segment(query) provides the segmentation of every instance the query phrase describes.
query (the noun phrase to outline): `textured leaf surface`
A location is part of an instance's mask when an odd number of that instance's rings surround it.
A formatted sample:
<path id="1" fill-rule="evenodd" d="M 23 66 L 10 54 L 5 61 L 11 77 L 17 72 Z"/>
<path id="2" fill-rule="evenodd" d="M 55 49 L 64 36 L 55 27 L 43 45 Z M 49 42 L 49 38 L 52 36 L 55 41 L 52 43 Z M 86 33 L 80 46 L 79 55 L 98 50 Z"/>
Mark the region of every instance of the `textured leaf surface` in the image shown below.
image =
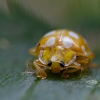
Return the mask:
<path id="1" fill-rule="evenodd" d="M 97 41 L 95 37 L 91 37 L 94 30 L 92 28 L 90 32 L 88 31 L 87 30 L 86 34 L 82 34 L 91 41 L 89 44 L 92 46 L 92 43 L 94 43 L 93 45 L 96 45 L 94 51 L 96 56 L 94 60 L 94 62 L 98 62 L 98 68 L 92 68 L 87 72 L 82 74 L 82 77 L 80 78 L 76 75 L 68 79 L 61 78 L 60 75 L 53 74 L 49 72 L 48 73 L 48 77 L 44 80 L 39 79 L 33 74 L 22 74 L 26 69 L 26 63 L 34 59 L 34 57 L 30 56 L 27 52 L 27 50 L 31 47 L 36 45 L 36 44 L 43 34 L 53 29 L 53 28 L 46 23 L 39 19 L 35 16 L 30 16 L 25 13 L 19 9 L 18 8 L 15 14 L 11 9 L 12 18 L 4 15 L 3 13 L 0 13 L 0 100 L 100 100 L 100 73 L 99 63 L 100 63 L 99 59 L 100 55 L 99 51 L 100 49 L 95 41 Z M 93 42 L 92 38 L 95 38 Z M 81 31 L 80 31 L 80 32 L 84 33 Z M 99 34 L 99 29 L 98 32 Z M 98 34 L 97 37 L 99 36 Z"/>

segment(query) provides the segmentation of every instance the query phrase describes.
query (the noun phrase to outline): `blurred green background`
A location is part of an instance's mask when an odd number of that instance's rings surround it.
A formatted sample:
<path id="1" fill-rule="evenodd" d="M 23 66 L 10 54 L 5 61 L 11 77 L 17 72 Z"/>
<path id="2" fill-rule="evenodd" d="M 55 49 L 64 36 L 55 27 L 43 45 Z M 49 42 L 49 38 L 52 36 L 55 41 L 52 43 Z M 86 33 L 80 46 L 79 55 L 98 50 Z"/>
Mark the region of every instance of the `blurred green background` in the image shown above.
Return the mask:
<path id="1" fill-rule="evenodd" d="M 0 0 L 0 100 L 100 100 L 100 70 L 99 66 L 100 62 L 99 58 L 100 56 L 100 0 L 45 0 Z M 83 74 L 81 78 L 74 76 L 68 79 L 61 78 L 60 76 L 53 75 L 52 73 L 48 73 L 48 75 L 47 79 L 43 80 L 39 79 L 33 74 L 28 74 L 24 75 L 22 74 L 26 69 L 26 64 L 36 58 L 32 57 L 34 56 L 29 55 L 27 51 L 31 47 L 35 46 L 38 41 L 45 33 L 55 29 L 69 29 L 77 32 L 81 34 L 88 42 L 88 43 L 95 55 L 93 62 L 95 62 L 98 64 L 98 68 L 91 68 L 88 72 L 84 73 Z"/>

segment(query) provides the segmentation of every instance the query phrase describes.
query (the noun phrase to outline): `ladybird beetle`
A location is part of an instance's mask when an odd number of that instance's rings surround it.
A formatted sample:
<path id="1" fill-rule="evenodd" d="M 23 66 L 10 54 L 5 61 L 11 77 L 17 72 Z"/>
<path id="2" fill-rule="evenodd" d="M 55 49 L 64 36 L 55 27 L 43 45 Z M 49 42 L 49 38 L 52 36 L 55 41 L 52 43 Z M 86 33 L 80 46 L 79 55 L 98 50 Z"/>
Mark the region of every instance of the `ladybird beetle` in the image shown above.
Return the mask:
<path id="1" fill-rule="evenodd" d="M 36 77 L 41 77 L 43 79 L 47 77 L 47 75 L 44 69 L 52 69 L 50 70 L 54 73 L 58 73 L 62 72 L 62 77 L 68 78 L 70 76 L 67 74 L 72 73 L 73 73 L 80 70 L 80 71 L 84 71 L 86 67 L 87 63 L 88 65 L 89 63 L 94 56 L 92 52 L 88 46 L 86 40 L 79 34 L 69 30 L 62 29 L 60 30 L 54 30 L 50 32 L 49 32 L 41 38 L 41 39 L 38 43 L 36 47 L 34 48 L 29 49 L 29 53 L 33 55 L 38 57 L 39 58 L 34 61 L 33 61 L 32 65 L 34 65 L 38 72 L 36 75 L 38 76 Z"/>

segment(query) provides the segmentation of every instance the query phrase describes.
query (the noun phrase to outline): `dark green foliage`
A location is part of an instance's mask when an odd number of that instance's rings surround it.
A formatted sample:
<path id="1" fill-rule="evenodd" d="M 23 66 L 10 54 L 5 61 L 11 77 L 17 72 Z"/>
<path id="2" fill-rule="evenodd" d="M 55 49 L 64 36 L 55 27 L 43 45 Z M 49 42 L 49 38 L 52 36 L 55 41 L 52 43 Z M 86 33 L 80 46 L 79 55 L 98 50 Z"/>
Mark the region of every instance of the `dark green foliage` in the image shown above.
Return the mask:
<path id="1" fill-rule="evenodd" d="M 45 80 L 42 80 L 38 78 L 33 74 L 34 75 L 28 74 L 26 75 L 21 73 L 26 70 L 26 63 L 31 61 L 31 60 L 35 59 L 33 56 L 29 55 L 27 51 L 30 47 L 35 46 L 38 41 L 41 37 L 43 35 L 47 32 L 54 29 L 54 27 L 53 27 L 48 24 L 43 20 L 38 18 L 33 14 L 32 16 L 27 14 L 20 6 L 13 2 L 10 5 L 8 1 L 9 8 L 11 15 L 12 16 L 6 16 L 5 14 L 1 13 L 0 14 L 0 100 L 100 100 L 100 70 L 99 65 L 100 61 L 99 60 L 100 56 L 100 52 L 99 43 L 95 43 L 96 46 L 93 46 L 95 53 L 96 57 L 95 57 L 94 61 L 98 63 L 98 68 L 94 68 L 90 69 L 88 72 L 82 74 L 82 75 L 79 79 L 78 75 L 72 75 L 72 77 L 68 79 L 61 78 L 59 74 L 53 74 L 47 70 L 48 76 Z M 87 24 L 86 28 L 87 28 L 83 33 L 83 31 L 79 29 L 75 29 L 76 30 L 80 32 L 88 39 L 89 39 L 91 34 L 91 38 L 95 38 L 94 40 L 97 41 L 96 39 L 92 34 L 91 32 L 95 31 L 91 28 L 90 32 L 87 27 L 88 25 L 90 28 L 90 24 Z M 99 29 L 97 34 L 96 33 L 94 34 L 99 36 Z M 82 24 L 84 28 L 85 30 L 85 25 L 83 24 Z M 90 41 L 93 41 L 93 39 L 90 39 Z M 92 46 L 91 42 L 89 44 Z M 90 18 L 89 22 L 90 21 L 92 23 Z M 72 26 L 71 28 L 74 29 L 74 28 Z"/>

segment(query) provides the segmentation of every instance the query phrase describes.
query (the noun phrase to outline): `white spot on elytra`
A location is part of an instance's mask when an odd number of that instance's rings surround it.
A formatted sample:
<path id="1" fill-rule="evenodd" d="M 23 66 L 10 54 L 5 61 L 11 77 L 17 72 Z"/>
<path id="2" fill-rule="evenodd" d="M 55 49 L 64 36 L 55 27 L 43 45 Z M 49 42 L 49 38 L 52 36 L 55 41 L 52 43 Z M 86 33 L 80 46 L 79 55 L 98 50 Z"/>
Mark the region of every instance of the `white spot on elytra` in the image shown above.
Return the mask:
<path id="1" fill-rule="evenodd" d="M 82 51 L 85 52 L 85 48 L 82 44 Z"/>
<path id="2" fill-rule="evenodd" d="M 54 34 L 56 31 L 54 30 L 52 31 L 51 31 L 44 35 L 44 37 Z"/>
<path id="3" fill-rule="evenodd" d="M 87 51 L 86 53 L 85 48 L 82 44 L 82 47 L 81 47 L 84 54 L 87 55 Z"/>
<path id="4" fill-rule="evenodd" d="M 48 39 L 45 44 L 47 46 L 51 46 L 55 44 L 55 37 L 52 37 Z"/>
<path id="5" fill-rule="evenodd" d="M 75 32 L 69 31 L 68 34 L 76 39 L 80 38 L 79 37 Z"/>
<path id="6" fill-rule="evenodd" d="M 62 41 L 63 45 L 67 48 L 70 48 L 72 45 L 73 44 L 71 39 L 68 37 L 63 37 Z"/>

